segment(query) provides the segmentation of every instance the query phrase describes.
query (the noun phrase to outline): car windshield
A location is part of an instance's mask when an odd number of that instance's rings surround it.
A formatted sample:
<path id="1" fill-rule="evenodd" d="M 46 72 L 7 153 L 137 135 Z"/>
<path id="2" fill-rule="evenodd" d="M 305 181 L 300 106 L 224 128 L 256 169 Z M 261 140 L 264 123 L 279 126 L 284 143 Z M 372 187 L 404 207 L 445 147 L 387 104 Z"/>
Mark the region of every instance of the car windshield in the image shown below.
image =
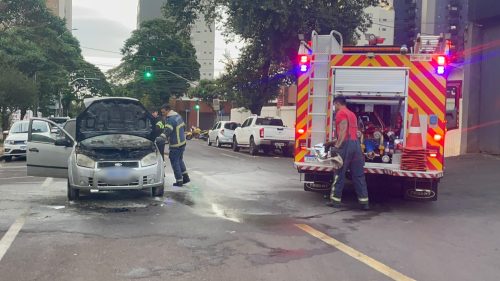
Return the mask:
<path id="1" fill-rule="evenodd" d="M 283 122 L 281 119 L 271 118 L 258 118 L 256 121 L 256 125 L 273 126 L 283 126 Z"/>
<path id="2" fill-rule="evenodd" d="M 28 133 L 29 122 L 17 122 L 16 124 L 15 122 L 10 130 L 11 135 L 12 134 L 23 133 Z"/>
<path id="3" fill-rule="evenodd" d="M 109 134 L 107 135 L 103 135 L 90 138 L 83 140 L 81 143 L 83 146 L 95 148 L 117 148 L 121 149 L 126 148 L 140 148 L 152 145 L 152 143 L 150 140 L 140 137 L 131 135 L 121 134 Z"/>
<path id="4" fill-rule="evenodd" d="M 230 130 L 234 130 L 241 124 L 233 122 L 229 122 L 225 124 L 224 127 L 226 129 Z"/>

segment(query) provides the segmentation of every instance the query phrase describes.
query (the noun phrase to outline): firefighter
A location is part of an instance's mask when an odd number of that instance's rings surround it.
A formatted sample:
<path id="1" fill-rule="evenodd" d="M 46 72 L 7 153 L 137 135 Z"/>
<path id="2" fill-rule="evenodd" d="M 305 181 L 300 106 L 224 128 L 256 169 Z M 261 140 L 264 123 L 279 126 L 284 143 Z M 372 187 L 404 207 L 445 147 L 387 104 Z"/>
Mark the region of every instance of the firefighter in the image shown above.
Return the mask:
<path id="1" fill-rule="evenodd" d="M 170 105 L 164 104 L 161 109 L 162 116 L 165 118 L 164 127 L 165 125 L 163 137 L 169 141 L 169 157 L 176 181 L 173 185 L 179 187 L 183 186 L 183 184 L 189 183 L 190 179 L 183 159 L 183 155 L 186 147 L 185 130 L 185 124 L 181 116 L 176 112 L 171 109 Z"/>
<path id="2" fill-rule="evenodd" d="M 355 189 L 357 194 L 359 202 L 363 210 L 369 210 L 369 206 L 367 186 L 364 171 L 364 157 L 362 153 L 360 143 L 357 137 L 357 118 L 355 114 L 347 108 L 345 96 L 336 96 L 334 102 L 336 116 L 335 121 L 337 136 L 337 140 L 325 143 L 325 148 L 333 153 L 337 153 L 343 158 L 343 167 L 335 172 L 330 198 L 330 202 L 327 203 L 328 206 L 338 208 L 341 206 L 341 201 L 345 180 L 347 170 L 350 170 Z"/>
<path id="3" fill-rule="evenodd" d="M 160 115 L 159 117 L 158 111 L 153 111 L 152 114 L 154 118 L 155 126 L 155 135 L 156 139 L 155 142 L 161 155 L 164 161 L 165 140 L 165 138 L 162 138 L 161 135 L 162 134 L 165 127 L 164 128 L 164 123 L 163 119 Z"/>

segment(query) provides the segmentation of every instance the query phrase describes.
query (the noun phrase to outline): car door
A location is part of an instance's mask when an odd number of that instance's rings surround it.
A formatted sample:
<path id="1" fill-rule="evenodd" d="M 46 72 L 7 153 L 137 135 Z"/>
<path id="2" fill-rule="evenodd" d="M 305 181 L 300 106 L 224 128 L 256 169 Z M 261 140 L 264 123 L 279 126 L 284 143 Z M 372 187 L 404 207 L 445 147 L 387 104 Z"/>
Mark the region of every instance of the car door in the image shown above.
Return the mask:
<path id="1" fill-rule="evenodd" d="M 216 131 L 218 126 L 220 125 L 220 122 L 217 122 L 209 132 L 209 136 L 210 142 L 215 142 L 215 140 L 217 133 Z"/>
<path id="2" fill-rule="evenodd" d="M 238 142 L 242 144 L 248 144 L 249 142 L 249 135 L 248 131 L 250 127 L 249 127 L 252 121 L 252 118 L 248 118 L 243 124 L 241 128 L 241 133 L 238 137 Z"/>
<path id="3" fill-rule="evenodd" d="M 57 128 L 57 124 L 52 121 L 38 118 L 34 118 L 30 120 L 28 132 L 27 153 L 27 176 L 33 176 L 46 177 L 67 178 L 68 174 L 68 159 L 72 151 L 75 141 L 64 129 L 60 129 L 57 134 L 51 128 Z"/>

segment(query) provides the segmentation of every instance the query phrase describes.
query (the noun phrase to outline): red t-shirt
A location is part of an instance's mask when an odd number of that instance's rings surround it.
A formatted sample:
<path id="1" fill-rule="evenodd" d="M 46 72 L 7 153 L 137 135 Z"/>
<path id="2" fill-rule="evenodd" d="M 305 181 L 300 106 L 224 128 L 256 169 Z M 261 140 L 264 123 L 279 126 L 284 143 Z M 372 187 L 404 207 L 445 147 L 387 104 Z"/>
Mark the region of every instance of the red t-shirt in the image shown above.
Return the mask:
<path id="1" fill-rule="evenodd" d="M 335 122 L 336 126 L 336 130 L 337 136 L 339 135 L 340 131 L 340 125 L 341 121 L 346 120 L 348 121 L 348 132 L 345 139 L 356 140 L 357 138 L 357 118 L 355 114 L 353 112 L 346 108 L 341 108 L 336 114 Z"/>

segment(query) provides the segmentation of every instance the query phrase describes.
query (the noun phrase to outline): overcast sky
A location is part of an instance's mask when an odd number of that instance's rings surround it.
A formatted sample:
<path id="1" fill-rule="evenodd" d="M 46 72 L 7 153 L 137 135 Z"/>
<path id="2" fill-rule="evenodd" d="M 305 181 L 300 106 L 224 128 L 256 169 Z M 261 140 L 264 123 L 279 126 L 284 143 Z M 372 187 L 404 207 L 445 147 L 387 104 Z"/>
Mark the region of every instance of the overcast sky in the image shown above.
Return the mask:
<path id="1" fill-rule="evenodd" d="M 73 0 L 73 28 L 79 29 L 72 32 L 79 40 L 82 48 L 84 57 L 90 62 L 95 64 L 104 71 L 118 65 L 121 57 L 119 51 L 123 45 L 125 40 L 130 37 L 131 33 L 136 27 L 138 0 Z M 220 31 L 216 31 L 215 62 L 215 68 L 216 74 L 222 70 L 224 65 L 220 61 L 226 49 L 231 55 L 231 57 L 237 57 L 240 44 L 226 44 L 222 36 Z"/>

